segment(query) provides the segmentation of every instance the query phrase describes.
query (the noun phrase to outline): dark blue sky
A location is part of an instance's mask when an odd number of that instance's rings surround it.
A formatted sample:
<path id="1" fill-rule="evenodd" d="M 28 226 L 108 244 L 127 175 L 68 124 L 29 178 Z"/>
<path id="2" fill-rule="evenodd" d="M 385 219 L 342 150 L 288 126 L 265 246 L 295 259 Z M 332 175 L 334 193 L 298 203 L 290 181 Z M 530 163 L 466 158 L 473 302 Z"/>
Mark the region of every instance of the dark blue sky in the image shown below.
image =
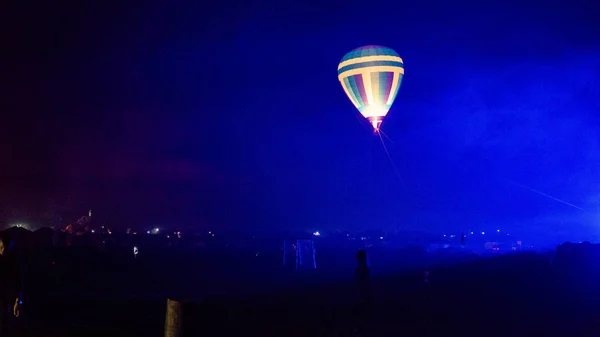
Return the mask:
<path id="1" fill-rule="evenodd" d="M 441 231 L 456 227 L 591 230 L 600 222 L 598 207 L 600 200 L 600 40 L 600 9 L 589 1 L 511 1 L 498 3 L 475 1 L 334 1 L 268 2 L 226 1 L 214 3 L 90 1 L 82 5 L 26 4 L 11 9 L 2 25 L 7 37 L 3 52 L 9 69 L 4 79 L 1 148 L 3 156 L 0 194 L 4 221 L 83 214 L 91 207 L 100 219 L 120 225 L 127 223 L 172 225 L 205 223 L 234 228 L 266 227 L 332 229 L 357 228 L 402 228 Z M 406 72 L 398 97 L 382 128 L 393 141 L 387 146 L 404 179 L 406 192 L 397 178 L 381 146 L 343 92 L 336 76 L 337 63 L 347 51 L 366 44 L 381 44 L 395 49 L 404 59 Z M 517 182 L 585 208 L 582 212 L 507 182 Z"/>

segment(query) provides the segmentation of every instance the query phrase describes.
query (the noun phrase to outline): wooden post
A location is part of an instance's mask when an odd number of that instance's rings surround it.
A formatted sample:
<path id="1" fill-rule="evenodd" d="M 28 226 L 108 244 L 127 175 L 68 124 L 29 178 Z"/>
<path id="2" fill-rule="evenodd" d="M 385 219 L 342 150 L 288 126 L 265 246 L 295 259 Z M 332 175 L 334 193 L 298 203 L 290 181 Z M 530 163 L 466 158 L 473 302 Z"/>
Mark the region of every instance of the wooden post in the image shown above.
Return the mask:
<path id="1" fill-rule="evenodd" d="M 166 314 L 165 325 L 165 337 L 182 337 L 183 309 L 183 302 L 171 299 L 168 299 L 167 302 Z"/>

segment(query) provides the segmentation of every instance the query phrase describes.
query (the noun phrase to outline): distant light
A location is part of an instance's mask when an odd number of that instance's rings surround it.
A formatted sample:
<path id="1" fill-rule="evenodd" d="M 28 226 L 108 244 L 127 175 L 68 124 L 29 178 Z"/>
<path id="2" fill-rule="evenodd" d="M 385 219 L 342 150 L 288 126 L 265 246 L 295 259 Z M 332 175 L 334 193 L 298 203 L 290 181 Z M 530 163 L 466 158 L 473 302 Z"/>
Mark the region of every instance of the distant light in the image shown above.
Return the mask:
<path id="1" fill-rule="evenodd" d="M 150 231 L 148 229 L 147 234 L 150 234 Z"/>
<path id="2" fill-rule="evenodd" d="M 210 235 L 213 237 L 216 235 L 214 233 Z"/>
<path id="3" fill-rule="evenodd" d="M 380 237 L 380 240 L 383 240 L 383 237 Z"/>
<path id="4" fill-rule="evenodd" d="M 471 235 L 475 234 L 473 233 L 475 232 L 470 232 Z"/>
<path id="5" fill-rule="evenodd" d="M 485 232 L 483 231 L 480 233 L 483 235 L 485 235 Z"/>
<path id="6" fill-rule="evenodd" d="M 443 237 L 446 237 L 448 235 L 444 234 Z"/>
<path id="7" fill-rule="evenodd" d="M 499 233 L 500 231 L 498 228 L 497 232 Z"/>
<path id="8" fill-rule="evenodd" d="M 138 248 L 135 246 L 133 248 L 133 252 L 134 256 L 137 256 L 139 252 Z"/>
<path id="9" fill-rule="evenodd" d="M 154 233 L 152 234 L 158 234 L 159 232 L 159 228 L 154 228 L 152 232 Z"/>
<path id="10" fill-rule="evenodd" d="M 453 238 L 457 235 L 450 235 L 451 238 Z"/>
<path id="11" fill-rule="evenodd" d="M 91 233 L 95 233 L 95 230 L 93 229 L 92 228 Z"/>
<path id="12" fill-rule="evenodd" d="M 209 230 L 208 234 L 212 234 L 211 230 L 210 232 Z"/>
<path id="13" fill-rule="evenodd" d="M 321 235 L 320 232 L 317 231 L 312 234 L 315 236 L 320 236 Z"/>

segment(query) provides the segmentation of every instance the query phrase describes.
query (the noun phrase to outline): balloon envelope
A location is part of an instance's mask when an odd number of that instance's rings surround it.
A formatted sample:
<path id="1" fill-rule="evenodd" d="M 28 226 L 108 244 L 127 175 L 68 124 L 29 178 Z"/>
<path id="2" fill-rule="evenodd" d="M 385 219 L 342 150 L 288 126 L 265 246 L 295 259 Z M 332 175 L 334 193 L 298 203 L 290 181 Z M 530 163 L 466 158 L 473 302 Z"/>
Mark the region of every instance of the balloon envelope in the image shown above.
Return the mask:
<path id="1" fill-rule="evenodd" d="M 395 99 L 401 84 L 404 73 L 403 61 L 394 50 L 381 46 L 371 45 L 358 48 L 351 51 L 344 56 L 338 66 L 338 78 L 346 94 L 361 114 L 371 122 L 376 133 L 382 121 L 388 112 Z"/>

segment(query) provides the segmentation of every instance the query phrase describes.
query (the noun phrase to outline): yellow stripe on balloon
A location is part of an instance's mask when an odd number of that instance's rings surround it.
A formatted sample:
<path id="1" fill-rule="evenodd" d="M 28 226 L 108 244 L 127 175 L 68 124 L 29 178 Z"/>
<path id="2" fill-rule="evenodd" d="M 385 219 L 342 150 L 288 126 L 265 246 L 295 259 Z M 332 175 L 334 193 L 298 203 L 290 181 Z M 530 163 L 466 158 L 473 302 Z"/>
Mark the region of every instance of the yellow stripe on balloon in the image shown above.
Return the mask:
<path id="1" fill-rule="evenodd" d="M 338 75 L 338 78 L 341 82 L 345 78 L 351 76 L 365 73 L 370 72 L 391 72 L 395 73 L 404 74 L 404 69 L 399 67 L 393 66 L 375 66 L 371 67 L 355 69 L 352 69 L 344 72 Z M 396 74 L 393 78 L 396 79 Z"/>
<path id="2" fill-rule="evenodd" d="M 399 84 L 401 74 L 404 74 L 404 70 L 402 68 L 402 72 L 397 72 L 399 71 L 394 72 L 394 77 L 392 83 L 391 89 L 390 90 L 390 94 L 388 98 L 387 103 L 388 105 L 392 104 L 394 99 L 395 99 L 395 94 Z"/>
<path id="3" fill-rule="evenodd" d="M 376 84 L 372 86 L 371 90 L 375 105 L 376 104 L 381 104 L 380 89 L 380 81 L 379 77 L 380 73 L 378 72 L 373 72 L 375 73 L 371 73 L 367 76 L 371 79 L 371 84 Z"/>
<path id="4" fill-rule="evenodd" d="M 354 64 L 366 62 L 381 61 L 394 61 L 403 63 L 403 62 L 402 58 L 396 56 L 384 55 L 376 55 L 374 56 L 367 56 L 350 59 L 340 63 L 338 66 L 338 70 L 342 68 L 343 67 Z"/>
<path id="5" fill-rule="evenodd" d="M 362 72 L 361 73 L 362 78 L 366 96 L 367 96 L 367 101 L 369 105 L 374 104 L 372 88 L 371 76 L 371 72 L 367 70 Z M 364 70 L 369 68 L 363 68 L 360 70 Z"/>

